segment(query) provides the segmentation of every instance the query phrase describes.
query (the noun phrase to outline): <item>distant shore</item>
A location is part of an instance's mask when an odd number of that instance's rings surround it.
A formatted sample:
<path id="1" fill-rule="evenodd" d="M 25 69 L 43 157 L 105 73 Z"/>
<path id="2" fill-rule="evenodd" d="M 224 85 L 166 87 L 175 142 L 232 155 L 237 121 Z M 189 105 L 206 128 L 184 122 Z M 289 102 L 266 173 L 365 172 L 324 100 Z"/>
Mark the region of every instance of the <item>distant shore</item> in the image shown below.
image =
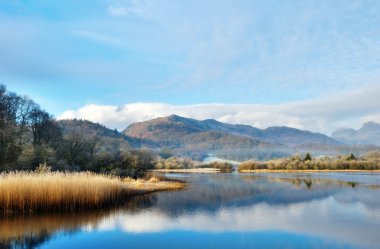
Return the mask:
<path id="1" fill-rule="evenodd" d="M 255 170 L 242 170 L 238 173 L 321 173 L 325 172 L 348 173 L 354 173 L 356 172 L 361 173 L 359 172 L 366 173 L 380 173 L 380 170 L 275 170 L 261 169 L 257 169 Z"/>

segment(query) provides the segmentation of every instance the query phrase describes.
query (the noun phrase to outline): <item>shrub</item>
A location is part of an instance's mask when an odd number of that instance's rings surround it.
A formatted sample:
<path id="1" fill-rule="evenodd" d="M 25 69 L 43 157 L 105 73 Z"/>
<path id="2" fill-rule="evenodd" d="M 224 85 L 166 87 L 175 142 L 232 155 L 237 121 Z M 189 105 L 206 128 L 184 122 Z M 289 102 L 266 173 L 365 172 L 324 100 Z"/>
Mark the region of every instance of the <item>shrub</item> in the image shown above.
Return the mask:
<path id="1" fill-rule="evenodd" d="M 42 163 L 44 164 L 40 164 L 35 170 L 36 173 L 47 173 L 51 172 L 51 166 L 48 166 L 47 163 Z"/>
<path id="2" fill-rule="evenodd" d="M 267 169 L 274 170 L 375 170 L 380 169 L 380 161 L 376 160 L 372 160 L 364 159 L 360 160 L 355 157 L 354 161 L 351 156 L 345 159 L 341 159 L 344 157 L 339 157 L 335 160 L 328 158 L 315 159 L 307 160 L 300 160 L 299 157 L 294 157 L 278 159 L 265 162 L 253 161 L 248 161 L 241 163 L 238 167 L 238 171 Z M 306 156 L 305 159 L 310 157 Z"/>

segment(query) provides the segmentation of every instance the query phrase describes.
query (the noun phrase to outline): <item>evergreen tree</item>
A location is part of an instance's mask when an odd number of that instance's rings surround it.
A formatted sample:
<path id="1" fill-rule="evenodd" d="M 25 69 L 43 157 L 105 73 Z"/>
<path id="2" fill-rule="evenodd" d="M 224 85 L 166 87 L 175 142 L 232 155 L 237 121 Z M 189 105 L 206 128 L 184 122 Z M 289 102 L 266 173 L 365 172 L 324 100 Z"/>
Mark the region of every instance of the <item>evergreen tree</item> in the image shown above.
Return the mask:
<path id="1" fill-rule="evenodd" d="M 310 153 L 308 153 L 310 152 L 306 153 L 304 160 L 305 161 L 311 161 L 312 159 L 312 157 Z"/>

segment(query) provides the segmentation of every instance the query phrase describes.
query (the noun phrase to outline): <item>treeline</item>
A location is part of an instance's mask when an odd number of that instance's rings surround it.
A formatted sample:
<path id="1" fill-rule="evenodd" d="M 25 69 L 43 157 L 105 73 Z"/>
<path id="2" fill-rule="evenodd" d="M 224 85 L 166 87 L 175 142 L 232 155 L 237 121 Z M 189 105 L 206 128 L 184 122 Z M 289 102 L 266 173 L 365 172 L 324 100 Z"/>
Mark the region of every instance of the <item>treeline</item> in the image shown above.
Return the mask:
<path id="1" fill-rule="evenodd" d="M 221 173 L 222 172 L 231 172 L 233 169 L 233 165 L 229 163 L 225 162 L 220 162 L 202 163 L 197 161 L 193 161 L 191 158 L 181 157 L 177 157 L 173 156 L 168 158 L 162 157 L 162 154 L 161 157 L 157 158 L 154 168 L 160 170 L 181 169 L 187 169 L 208 168 L 219 169 Z"/>
<path id="2" fill-rule="evenodd" d="M 58 148 L 59 143 L 62 139 L 62 134 L 59 128 L 55 123 L 51 115 L 41 109 L 39 105 L 29 98 L 25 96 L 20 96 L 14 93 L 9 93 L 4 85 L 0 85 L 0 165 L 1 169 L 13 169 L 19 166 L 23 167 L 28 164 L 36 166 L 39 162 L 47 161 Z"/>
<path id="3" fill-rule="evenodd" d="M 243 171 L 256 170 L 380 170 L 380 152 L 371 152 L 364 157 L 358 158 L 351 154 L 347 156 L 339 156 L 335 158 L 325 157 L 317 158 L 313 158 L 311 154 L 307 152 L 304 157 L 296 156 L 285 158 L 266 161 L 247 161 L 240 164 L 238 168 L 239 172 Z"/>
<path id="4" fill-rule="evenodd" d="M 51 165 L 53 170 L 72 171 L 89 171 L 105 173 L 109 173 L 121 176 L 141 177 L 148 169 L 153 169 L 155 157 L 151 152 L 144 150 L 132 150 L 127 147 L 127 143 L 121 138 L 113 146 L 112 141 L 106 141 L 96 135 L 87 135 L 79 129 L 74 129 L 67 131 L 63 131 L 59 124 L 53 117 L 27 96 L 21 96 L 15 93 L 7 91 L 6 86 L 1 84 L 0 87 L 0 171 L 29 170 L 34 170 L 41 164 Z"/>

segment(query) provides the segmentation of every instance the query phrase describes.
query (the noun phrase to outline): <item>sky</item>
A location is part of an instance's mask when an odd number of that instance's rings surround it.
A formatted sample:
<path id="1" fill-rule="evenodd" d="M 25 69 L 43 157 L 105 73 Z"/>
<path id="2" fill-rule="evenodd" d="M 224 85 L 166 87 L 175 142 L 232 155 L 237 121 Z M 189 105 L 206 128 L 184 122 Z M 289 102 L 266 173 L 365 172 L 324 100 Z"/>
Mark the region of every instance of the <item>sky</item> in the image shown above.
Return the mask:
<path id="1" fill-rule="evenodd" d="M 380 19 L 380 1 L 332 0 L 214 0 L 72 0 L 60 1 L 38 0 L 0 0 L 0 83 L 6 84 L 9 90 L 30 96 L 57 118 L 80 118 L 87 119 L 121 130 L 133 122 L 173 114 L 199 119 L 214 118 L 222 122 L 248 124 L 263 128 L 283 125 L 328 134 L 340 127 L 359 128 L 365 121 L 380 121 Z"/>

